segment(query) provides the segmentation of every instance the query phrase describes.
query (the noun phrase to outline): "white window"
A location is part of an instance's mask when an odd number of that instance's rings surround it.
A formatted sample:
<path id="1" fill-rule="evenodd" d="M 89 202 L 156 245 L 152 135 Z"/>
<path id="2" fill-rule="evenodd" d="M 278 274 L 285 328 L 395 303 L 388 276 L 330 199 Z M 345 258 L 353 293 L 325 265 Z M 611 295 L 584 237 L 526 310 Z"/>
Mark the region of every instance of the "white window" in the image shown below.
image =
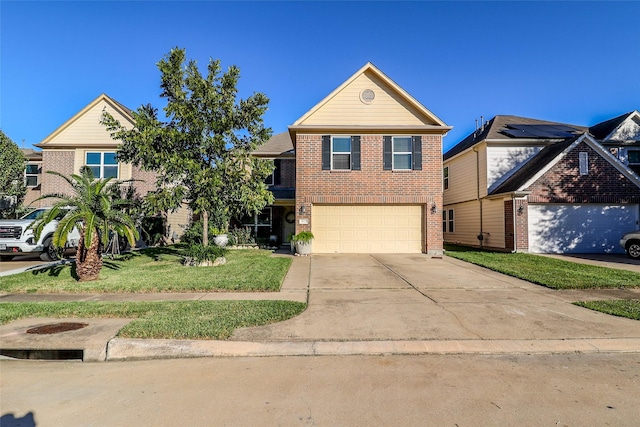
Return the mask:
<path id="1" fill-rule="evenodd" d="M 331 163 L 332 161 L 331 169 L 336 170 L 351 170 L 351 139 L 350 135 L 345 137 L 332 137 L 331 148 Z"/>
<path id="2" fill-rule="evenodd" d="M 409 135 L 409 137 L 392 137 L 393 162 L 393 170 L 412 170 L 412 139 Z"/>
<path id="3" fill-rule="evenodd" d="M 640 174 L 640 150 L 628 150 L 627 154 L 629 167 L 637 173 Z"/>
<path id="4" fill-rule="evenodd" d="M 443 174 L 443 186 L 445 190 L 449 188 L 449 167 L 447 166 L 448 167 L 444 167 Z"/>
<path id="5" fill-rule="evenodd" d="M 579 155 L 579 171 L 580 175 L 588 175 L 589 171 L 589 166 L 588 153 L 586 152 L 580 152 Z"/>
<path id="6" fill-rule="evenodd" d="M 273 186 L 275 181 L 274 176 L 274 170 L 265 180 L 265 184 L 268 186 Z"/>
<path id="7" fill-rule="evenodd" d="M 119 168 L 115 152 L 87 152 L 85 164 L 91 169 L 95 178 L 118 178 L 119 172 Z"/>
<path id="8" fill-rule="evenodd" d="M 26 168 L 25 175 L 25 181 L 27 187 L 36 187 L 39 185 L 40 167 L 38 164 L 28 163 Z"/>
<path id="9" fill-rule="evenodd" d="M 454 218 L 454 210 L 452 209 L 446 210 L 446 209 L 442 211 L 443 225 L 443 233 L 450 232 L 448 233 L 453 233 L 455 229 Z"/>
<path id="10" fill-rule="evenodd" d="M 271 207 L 266 207 L 261 212 L 246 216 L 241 220 L 242 226 L 251 228 L 254 237 L 261 240 L 268 239 L 271 233 L 272 227 L 272 211 Z"/>

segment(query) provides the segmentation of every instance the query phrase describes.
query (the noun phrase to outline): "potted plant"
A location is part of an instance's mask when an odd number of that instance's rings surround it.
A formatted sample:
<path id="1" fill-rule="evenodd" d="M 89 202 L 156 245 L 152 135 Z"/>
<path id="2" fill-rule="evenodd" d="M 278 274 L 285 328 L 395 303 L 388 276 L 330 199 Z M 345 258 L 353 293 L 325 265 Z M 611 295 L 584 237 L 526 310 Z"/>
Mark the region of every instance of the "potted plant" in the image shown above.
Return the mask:
<path id="1" fill-rule="evenodd" d="M 292 241 L 293 240 L 295 244 L 295 248 L 297 253 L 301 255 L 307 255 L 311 254 L 312 248 L 312 241 L 314 236 L 311 232 L 307 231 L 302 231 L 293 237 Z"/>
<path id="2" fill-rule="evenodd" d="M 219 247 L 225 247 L 228 243 L 229 239 L 226 230 L 215 228 L 212 231 L 215 237 L 213 239 L 215 245 Z"/>

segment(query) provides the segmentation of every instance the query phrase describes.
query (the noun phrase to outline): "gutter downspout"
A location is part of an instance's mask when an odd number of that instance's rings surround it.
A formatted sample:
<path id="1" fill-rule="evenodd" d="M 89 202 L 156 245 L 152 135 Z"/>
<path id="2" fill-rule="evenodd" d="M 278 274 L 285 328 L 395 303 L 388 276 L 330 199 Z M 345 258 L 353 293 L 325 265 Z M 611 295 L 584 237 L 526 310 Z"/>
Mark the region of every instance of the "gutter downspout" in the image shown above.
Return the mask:
<path id="1" fill-rule="evenodd" d="M 476 173 L 477 193 L 476 197 L 479 203 L 480 225 L 480 233 L 478 234 L 478 238 L 480 245 L 480 249 L 484 248 L 483 247 L 483 237 L 484 239 L 483 230 L 483 207 L 482 200 L 480 197 L 480 184 L 479 177 L 480 179 L 479 162 L 479 153 L 477 147 L 473 147 L 473 150 L 476 154 Z"/>

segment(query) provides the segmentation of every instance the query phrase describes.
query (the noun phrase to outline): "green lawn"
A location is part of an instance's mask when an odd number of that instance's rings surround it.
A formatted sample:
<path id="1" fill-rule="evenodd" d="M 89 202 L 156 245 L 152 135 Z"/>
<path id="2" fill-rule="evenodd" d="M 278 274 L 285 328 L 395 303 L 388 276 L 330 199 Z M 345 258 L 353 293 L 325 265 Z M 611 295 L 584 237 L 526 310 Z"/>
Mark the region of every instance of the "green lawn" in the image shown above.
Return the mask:
<path id="1" fill-rule="evenodd" d="M 610 300 L 600 301 L 578 302 L 573 304 L 609 314 L 632 319 L 640 320 L 640 300 L 636 299 L 632 299 L 630 300 Z"/>
<path id="2" fill-rule="evenodd" d="M 189 267 L 181 265 L 180 248 L 172 246 L 160 248 L 150 248 L 131 254 L 125 254 L 116 259 L 105 258 L 99 281 L 78 283 L 73 277 L 73 265 L 61 265 L 41 270 L 3 277 L 0 281 L 0 292 L 9 293 L 139 293 L 162 292 L 230 292 L 274 292 L 279 290 L 292 259 L 285 257 L 272 257 L 271 252 L 262 250 L 229 250 L 226 255 L 227 264 L 216 267 Z"/>
<path id="3" fill-rule="evenodd" d="M 537 255 L 522 253 L 508 253 L 481 251 L 476 249 L 450 245 L 446 245 L 446 255 L 484 267 L 505 274 L 554 289 L 622 288 L 640 287 L 640 274 L 629 271 L 575 263 Z"/>
<path id="4" fill-rule="evenodd" d="M 118 336 L 126 338 L 173 339 L 228 339 L 236 328 L 250 326 L 258 326 L 285 320 L 300 314 L 307 307 L 304 303 L 285 301 L 173 301 L 171 302 L 47 302 L 25 303 L 0 303 L 0 323 L 4 324 L 21 318 L 34 317 L 109 318 L 129 318 L 134 320 L 118 332 Z"/>

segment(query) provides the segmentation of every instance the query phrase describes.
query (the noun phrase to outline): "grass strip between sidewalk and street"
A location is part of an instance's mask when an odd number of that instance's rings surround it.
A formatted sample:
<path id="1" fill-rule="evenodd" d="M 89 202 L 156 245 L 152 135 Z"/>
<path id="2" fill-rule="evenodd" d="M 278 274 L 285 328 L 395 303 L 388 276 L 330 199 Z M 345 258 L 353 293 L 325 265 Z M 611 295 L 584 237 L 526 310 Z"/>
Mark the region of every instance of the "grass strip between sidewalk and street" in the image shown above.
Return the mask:
<path id="1" fill-rule="evenodd" d="M 543 256 L 524 253 L 510 253 L 483 251 L 478 249 L 445 244 L 446 255 L 458 259 L 468 262 L 514 277 L 554 289 L 566 289 L 627 288 L 640 287 L 640 273 L 597 266 L 575 263 Z"/>
<path id="2" fill-rule="evenodd" d="M 47 317 L 60 318 L 117 318 L 134 319 L 129 324 L 119 331 L 118 336 L 125 338 L 166 339 L 201 339 L 223 340 L 229 338 L 237 328 L 265 325 L 289 319 L 301 313 L 307 307 L 304 303 L 288 301 L 181 301 L 159 302 L 66 302 L 0 303 L 0 325 L 23 318 Z"/>
<path id="3" fill-rule="evenodd" d="M 585 301 L 576 302 L 573 304 L 597 311 L 617 316 L 638 320 L 640 320 L 640 299 L 631 299 L 629 300 L 614 300 L 592 301 L 585 302 Z"/>
<path id="4" fill-rule="evenodd" d="M 141 293 L 164 292 L 278 292 L 292 261 L 289 257 L 274 257 L 270 251 L 262 250 L 229 250 L 226 254 L 227 264 L 215 267 L 192 267 L 181 265 L 183 249 L 177 246 L 150 248 L 117 256 L 113 258 L 106 257 L 98 280 L 90 282 L 78 282 L 74 277 L 74 264 L 57 265 L 39 270 L 29 271 L 4 277 L 0 281 L 0 292 L 5 293 Z"/>

